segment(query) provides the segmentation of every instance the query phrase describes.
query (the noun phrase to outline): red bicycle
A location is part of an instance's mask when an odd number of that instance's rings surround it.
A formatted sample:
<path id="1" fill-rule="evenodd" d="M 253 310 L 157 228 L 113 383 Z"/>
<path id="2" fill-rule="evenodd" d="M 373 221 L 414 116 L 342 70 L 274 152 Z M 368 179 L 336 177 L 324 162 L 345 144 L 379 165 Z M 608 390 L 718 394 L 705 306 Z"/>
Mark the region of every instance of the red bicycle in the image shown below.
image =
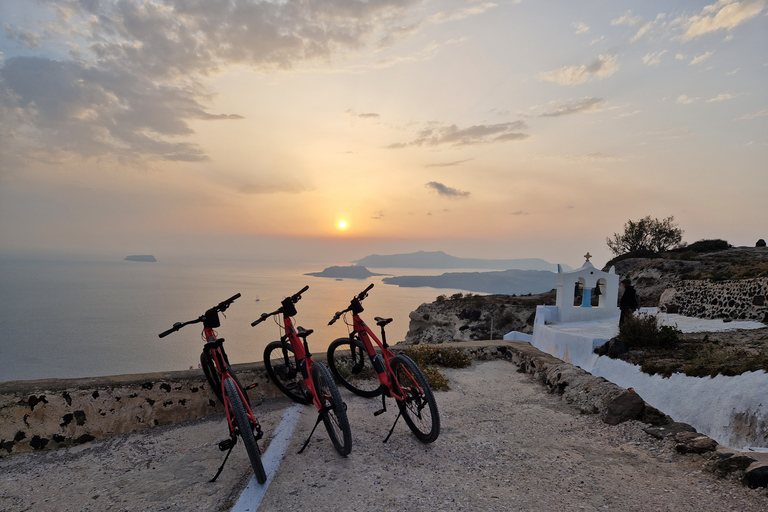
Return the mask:
<path id="1" fill-rule="evenodd" d="M 422 371 L 412 359 L 404 354 L 395 355 L 389 350 L 384 327 L 393 320 L 375 317 L 376 324 L 380 326 L 382 338 L 381 342 L 359 316 L 364 309 L 361 303 L 374 285 L 372 284 L 352 299 L 349 308 L 336 313 L 328 325 L 333 325 L 343 314 L 345 322 L 351 329 L 348 337 L 337 339 L 331 343 L 327 351 L 327 359 L 332 375 L 348 389 L 359 396 L 368 397 L 382 396 L 382 408 L 373 414 L 378 416 L 386 411 L 386 397 L 391 397 L 395 399 L 400 412 L 384 442 L 391 436 L 399 417 L 403 416 L 408 426 L 421 442 L 430 443 L 436 440 L 440 431 L 440 418 L 434 395 Z M 376 352 L 371 339 L 380 347 L 381 356 Z M 348 322 L 345 313 L 352 311 L 352 323 Z"/>
<path id="2" fill-rule="evenodd" d="M 268 375 L 278 388 L 291 399 L 299 403 L 306 404 L 313 403 L 318 411 L 318 418 L 309 436 L 304 443 L 299 453 L 303 452 L 321 420 L 322 421 L 336 450 L 344 457 L 350 453 L 352 445 L 351 431 L 346 411 L 346 406 L 328 369 L 324 364 L 312 360 L 306 338 L 314 331 L 300 327 L 294 328 L 292 317 L 298 314 L 295 305 L 309 287 L 305 286 L 297 293 L 283 300 L 279 309 L 270 313 L 265 313 L 250 325 L 254 326 L 273 316 L 282 315 L 282 326 L 277 318 L 276 323 L 285 331 L 280 340 L 269 343 L 264 352 L 264 362 Z"/>
<path id="3" fill-rule="evenodd" d="M 225 408 L 230 437 L 218 444 L 220 451 L 228 451 L 224 461 L 211 481 L 213 482 L 218 478 L 239 436 L 243 441 L 258 483 L 262 484 L 266 482 L 267 478 L 261 459 L 261 454 L 257 441 L 263 437 L 261 426 L 252 411 L 246 389 L 242 386 L 231 368 L 223 346 L 224 338 L 218 338 L 215 329 L 220 326 L 219 312 L 223 314 L 234 301 L 241 296 L 239 293 L 208 310 L 201 316 L 196 319 L 181 323 L 175 323 L 171 329 L 159 334 L 160 339 L 179 330 L 184 326 L 196 323 L 203 323 L 202 337 L 205 344 L 200 358 L 203 371 L 212 390 Z"/>

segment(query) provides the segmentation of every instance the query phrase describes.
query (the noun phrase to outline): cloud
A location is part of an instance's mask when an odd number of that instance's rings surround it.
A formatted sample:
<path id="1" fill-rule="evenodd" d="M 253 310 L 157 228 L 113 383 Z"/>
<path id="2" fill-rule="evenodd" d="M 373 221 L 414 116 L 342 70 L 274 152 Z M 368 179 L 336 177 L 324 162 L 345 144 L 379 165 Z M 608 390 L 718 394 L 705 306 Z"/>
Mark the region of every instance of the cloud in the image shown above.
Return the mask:
<path id="1" fill-rule="evenodd" d="M 425 186 L 435 191 L 439 195 L 444 197 L 459 198 L 465 198 L 469 196 L 470 192 L 465 191 L 461 191 L 457 189 L 450 187 L 438 182 L 433 181 L 426 184 Z"/>
<path id="2" fill-rule="evenodd" d="M 697 65 L 707 60 L 712 56 L 714 52 L 710 51 L 709 51 L 692 59 L 689 65 Z"/>
<path id="3" fill-rule="evenodd" d="M 516 216 L 520 216 L 531 215 L 529 214 L 531 213 L 520 210 L 521 211 L 518 211 L 510 213 L 511 215 Z"/>
<path id="4" fill-rule="evenodd" d="M 619 67 L 614 56 L 605 56 L 601 55 L 594 61 L 588 65 L 565 67 L 553 71 L 541 73 L 537 76 L 540 80 L 554 82 L 560 85 L 572 86 L 581 84 L 591 80 L 596 77 L 601 78 L 605 78 L 611 76 L 617 71 Z"/>
<path id="5" fill-rule="evenodd" d="M 358 113 L 354 110 L 353 109 L 349 109 L 345 111 L 345 113 L 353 117 L 355 117 L 365 119 L 377 119 L 381 116 L 377 113 Z"/>
<path id="6" fill-rule="evenodd" d="M 643 18 L 639 16 L 634 16 L 631 10 L 627 11 L 620 17 L 611 21 L 611 25 L 615 26 L 620 25 L 626 25 L 635 26 L 643 22 Z"/>
<path id="7" fill-rule="evenodd" d="M 601 110 L 603 99 L 591 97 L 578 100 L 573 100 L 564 103 L 552 102 L 553 109 L 539 115 L 539 117 L 557 117 L 579 113 L 597 111 Z"/>
<path id="8" fill-rule="evenodd" d="M 710 99 L 706 100 L 706 103 L 711 103 L 715 102 L 726 101 L 734 98 L 737 97 L 729 93 L 722 93 Z"/>
<path id="9" fill-rule="evenodd" d="M 680 95 L 676 100 L 677 105 L 678 104 L 691 104 L 696 102 L 700 98 L 693 98 L 686 95 Z"/>
<path id="10" fill-rule="evenodd" d="M 768 0 L 745 0 L 740 2 L 735 0 L 719 0 L 715 3 L 704 7 L 701 14 L 693 16 L 687 19 L 682 19 L 681 23 L 686 31 L 681 38 L 686 41 L 699 37 L 706 34 L 722 30 L 731 30 L 745 22 L 759 15 L 768 5 Z"/>
<path id="11" fill-rule="evenodd" d="M 321 2 L 251 2 L 246 0 L 191 2 L 186 0 L 100 1 L 62 0 L 38 4 L 48 11 L 38 17 L 46 20 L 44 37 L 4 22 L 6 35 L 38 53 L 39 57 L 19 56 L 0 61 L 0 121 L 2 164 L 22 165 L 32 155 L 54 162 L 72 158 L 112 158 L 124 162 L 160 160 L 192 162 L 208 160 L 203 148 L 188 139 L 195 134 L 191 121 L 240 120 L 238 113 L 218 113 L 207 110 L 213 96 L 200 80 L 236 64 L 259 69 L 287 69 L 301 62 L 328 60 L 332 55 L 355 50 L 392 32 L 401 25 L 403 14 L 420 0 L 385 0 L 374 2 L 349 2 L 345 0 L 328 0 Z M 67 57 L 61 51 L 64 36 L 78 41 Z"/>
<path id="12" fill-rule="evenodd" d="M 531 136 L 518 131 L 527 128 L 523 121 L 512 122 L 489 125 L 476 125 L 465 128 L 460 128 L 454 124 L 449 126 L 438 125 L 425 128 L 418 132 L 417 138 L 407 143 L 397 143 L 386 146 L 391 150 L 411 146 L 437 146 L 442 145 L 463 146 L 494 143 L 500 143 L 512 141 L 523 140 Z"/>
<path id="13" fill-rule="evenodd" d="M 748 114 L 741 117 L 740 120 L 750 120 L 759 117 L 768 116 L 768 110 L 763 110 L 752 114 Z"/>
<path id="14" fill-rule="evenodd" d="M 576 34 L 582 34 L 587 33 L 590 31 L 590 27 L 586 24 L 582 22 L 575 22 L 577 23 L 573 23 L 573 25 L 576 30 Z"/>
<path id="15" fill-rule="evenodd" d="M 662 52 L 649 53 L 644 56 L 642 60 L 644 64 L 651 66 L 655 66 L 660 64 L 661 58 L 666 52 L 666 50 L 660 51 Z"/>
<path id="16" fill-rule="evenodd" d="M 425 167 L 429 168 L 438 167 L 451 167 L 460 165 L 469 161 L 473 160 L 473 158 L 469 158 L 469 159 L 460 160 L 458 161 L 438 163 L 425 165 Z"/>

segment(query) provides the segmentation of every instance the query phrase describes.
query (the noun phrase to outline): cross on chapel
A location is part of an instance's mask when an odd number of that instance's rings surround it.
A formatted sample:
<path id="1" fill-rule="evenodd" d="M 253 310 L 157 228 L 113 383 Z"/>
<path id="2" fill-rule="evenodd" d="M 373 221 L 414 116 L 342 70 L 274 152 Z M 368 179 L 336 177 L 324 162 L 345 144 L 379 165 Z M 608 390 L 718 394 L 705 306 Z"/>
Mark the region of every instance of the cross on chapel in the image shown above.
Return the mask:
<path id="1" fill-rule="evenodd" d="M 584 255 L 584 256 L 586 260 L 586 262 L 590 262 L 589 261 L 592 256 L 588 251 L 586 255 Z"/>

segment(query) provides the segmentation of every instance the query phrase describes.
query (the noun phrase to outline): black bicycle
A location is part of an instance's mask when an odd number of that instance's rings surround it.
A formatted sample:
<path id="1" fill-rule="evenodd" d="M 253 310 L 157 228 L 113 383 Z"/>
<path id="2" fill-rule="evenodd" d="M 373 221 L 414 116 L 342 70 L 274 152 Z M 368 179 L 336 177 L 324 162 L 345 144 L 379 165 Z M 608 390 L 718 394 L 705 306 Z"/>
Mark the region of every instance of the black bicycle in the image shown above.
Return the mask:
<path id="1" fill-rule="evenodd" d="M 239 293 L 208 310 L 201 316 L 196 319 L 181 323 L 175 323 L 171 329 L 159 334 L 160 339 L 190 324 L 203 323 L 202 337 L 205 344 L 200 358 L 202 368 L 212 390 L 225 408 L 230 437 L 218 444 L 220 451 L 228 451 L 224 461 L 211 481 L 215 481 L 220 474 L 238 438 L 242 439 L 249 457 L 257 482 L 263 484 L 268 480 L 261 459 L 261 452 L 257 443 L 264 435 L 259 423 L 252 411 L 246 389 L 241 384 L 230 366 L 223 344 L 225 340 L 218 337 L 214 329 L 220 326 L 219 313 L 224 313 L 233 302 L 241 296 Z"/>

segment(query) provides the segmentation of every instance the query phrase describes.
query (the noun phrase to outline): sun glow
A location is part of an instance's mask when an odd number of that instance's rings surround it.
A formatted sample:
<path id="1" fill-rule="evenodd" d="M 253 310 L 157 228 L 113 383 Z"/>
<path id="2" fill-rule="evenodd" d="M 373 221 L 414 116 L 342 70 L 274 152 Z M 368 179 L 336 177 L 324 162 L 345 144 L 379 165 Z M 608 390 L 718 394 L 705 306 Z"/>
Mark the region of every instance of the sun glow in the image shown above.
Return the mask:
<path id="1" fill-rule="evenodd" d="M 337 226 L 339 230 L 345 230 L 348 226 L 346 222 L 346 221 L 342 221 L 344 220 L 338 222 Z"/>

